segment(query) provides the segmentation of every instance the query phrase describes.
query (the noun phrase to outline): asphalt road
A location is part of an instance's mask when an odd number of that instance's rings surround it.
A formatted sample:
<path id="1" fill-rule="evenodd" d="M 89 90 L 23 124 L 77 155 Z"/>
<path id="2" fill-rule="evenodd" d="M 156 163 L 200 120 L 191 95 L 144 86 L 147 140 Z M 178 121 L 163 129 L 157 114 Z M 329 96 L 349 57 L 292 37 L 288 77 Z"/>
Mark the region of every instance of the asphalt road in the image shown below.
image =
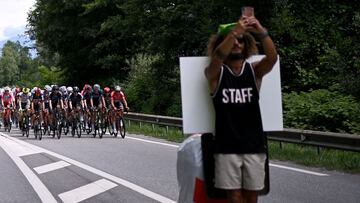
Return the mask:
<path id="1" fill-rule="evenodd" d="M 108 202 L 132 202 L 136 203 L 149 202 L 176 202 L 178 198 L 178 189 L 176 173 L 177 144 L 139 135 L 131 135 L 124 138 L 114 138 L 108 135 L 101 139 L 85 136 L 81 138 L 63 137 L 59 140 L 49 137 L 44 137 L 41 141 L 35 140 L 31 133 L 30 138 L 22 137 L 16 128 L 10 133 L 0 133 L 0 202 Z M 275 162 L 271 161 L 270 174 L 271 190 L 269 195 L 260 197 L 259 202 L 293 203 L 314 202 L 360 202 L 360 175 L 304 167 L 282 162 Z"/>

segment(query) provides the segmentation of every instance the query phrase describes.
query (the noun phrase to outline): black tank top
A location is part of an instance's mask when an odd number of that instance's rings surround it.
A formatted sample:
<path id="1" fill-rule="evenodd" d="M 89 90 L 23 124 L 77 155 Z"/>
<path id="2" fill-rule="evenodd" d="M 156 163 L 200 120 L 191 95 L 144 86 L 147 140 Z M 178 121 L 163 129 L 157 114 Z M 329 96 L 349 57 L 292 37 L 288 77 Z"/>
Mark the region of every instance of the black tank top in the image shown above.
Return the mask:
<path id="1" fill-rule="evenodd" d="M 235 75 L 230 68 L 225 65 L 221 68 L 221 73 L 217 90 L 213 96 L 213 102 L 215 109 L 215 152 L 218 153 L 233 154 L 256 153 L 261 153 L 265 151 L 264 144 L 264 135 L 262 125 L 259 103 L 259 93 L 255 82 L 255 78 L 253 70 L 250 64 L 245 61 L 240 75 Z"/>

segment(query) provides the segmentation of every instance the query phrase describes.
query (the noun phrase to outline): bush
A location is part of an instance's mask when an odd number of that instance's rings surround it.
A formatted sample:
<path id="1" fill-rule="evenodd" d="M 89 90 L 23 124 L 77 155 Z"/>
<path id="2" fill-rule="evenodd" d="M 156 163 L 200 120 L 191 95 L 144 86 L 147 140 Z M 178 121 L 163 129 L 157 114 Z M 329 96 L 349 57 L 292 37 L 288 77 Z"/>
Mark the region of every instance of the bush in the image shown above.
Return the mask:
<path id="1" fill-rule="evenodd" d="M 303 129 L 337 132 L 343 132 L 347 133 L 360 134 L 360 104 L 354 97 L 343 95 L 337 92 L 331 92 L 328 90 L 321 89 L 308 92 L 302 92 L 298 93 L 294 92 L 283 94 L 284 112 L 284 123 L 285 127 Z"/>
<path id="2" fill-rule="evenodd" d="M 151 98 L 153 94 L 153 76 L 151 70 L 152 64 L 159 60 L 159 56 L 151 56 L 139 54 L 138 53 L 130 62 L 131 69 L 127 83 L 125 87 L 127 91 L 127 101 L 131 107 L 132 111 L 146 113 L 152 113 L 153 106 Z"/>

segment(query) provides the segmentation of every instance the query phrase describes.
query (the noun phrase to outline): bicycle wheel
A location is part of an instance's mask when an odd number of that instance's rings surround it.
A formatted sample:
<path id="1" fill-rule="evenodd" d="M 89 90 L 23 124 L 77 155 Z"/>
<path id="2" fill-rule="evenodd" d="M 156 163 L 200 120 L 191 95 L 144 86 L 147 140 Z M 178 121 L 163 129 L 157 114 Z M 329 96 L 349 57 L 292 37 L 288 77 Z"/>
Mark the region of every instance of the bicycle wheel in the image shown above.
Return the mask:
<path id="1" fill-rule="evenodd" d="M 38 136 L 38 130 L 39 132 L 38 125 L 39 124 L 35 124 L 34 127 L 34 135 L 36 140 Z"/>
<path id="2" fill-rule="evenodd" d="M 57 126 L 56 127 L 56 122 L 55 119 L 50 127 L 50 131 L 52 132 L 52 137 L 55 138 Z"/>
<path id="3" fill-rule="evenodd" d="M 103 117 L 101 120 L 101 132 L 102 136 L 101 134 L 102 137 L 105 133 L 106 135 L 107 125 L 108 125 L 106 119 Z"/>
<path id="4" fill-rule="evenodd" d="M 126 133 L 126 129 L 124 119 L 121 117 L 119 120 L 119 126 L 120 134 L 122 138 L 125 138 Z"/>
<path id="5" fill-rule="evenodd" d="M 25 133 L 26 133 L 26 136 L 28 139 L 29 135 L 29 129 L 27 129 Z"/>
<path id="6" fill-rule="evenodd" d="M 24 128 L 27 139 L 29 136 L 29 120 L 28 116 L 25 116 L 25 121 Z"/>
<path id="7" fill-rule="evenodd" d="M 76 123 L 74 120 L 71 125 L 71 133 L 72 137 L 74 137 L 76 132 Z"/>
<path id="8" fill-rule="evenodd" d="M 78 138 L 80 138 L 82 134 L 82 125 L 79 121 L 77 122 L 76 131 Z"/>
<path id="9" fill-rule="evenodd" d="M 42 137 L 43 133 L 41 129 L 41 126 L 39 132 L 38 138 L 39 136 L 39 140 L 42 140 Z"/>
<path id="10" fill-rule="evenodd" d="M 8 125 L 9 123 L 8 128 L 8 132 L 10 132 L 12 127 L 12 124 L 9 120 Z"/>
<path id="11" fill-rule="evenodd" d="M 6 126 L 5 131 L 11 132 L 9 131 L 11 131 L 11 127 L 12 125 L 10 121 L 10 117 L 9 117 L 7 118 L 6 119 Z"/>
<path id="12" fill-rule="evenodd" d="M 58 122 L 56 131 L 57 135 L 57 138 L 60 139 L 61 137 L 62 127 L 60 122 L 59 124 Z"/>

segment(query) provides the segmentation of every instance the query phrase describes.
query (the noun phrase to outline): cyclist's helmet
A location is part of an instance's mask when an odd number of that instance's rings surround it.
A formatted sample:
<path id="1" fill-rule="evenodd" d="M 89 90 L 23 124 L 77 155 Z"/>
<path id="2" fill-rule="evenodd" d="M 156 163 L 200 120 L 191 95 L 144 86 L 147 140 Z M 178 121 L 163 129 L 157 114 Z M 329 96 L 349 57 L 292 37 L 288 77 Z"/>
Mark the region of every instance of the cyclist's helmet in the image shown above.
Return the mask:
<path id="1" fill-rule="evenodd" d="M 73 86 L 73 91 L 76 92 L 80 92 L 80 91 L 79 87 L 75 86 L 74 88 Z"/>
<path id="2" fill-rule="evenodd" d="M 57 85 L 53 85 L 52 90 L 53 91 L 59 91 L 59 87 Z"/>
<path id="3" fill-rule="evenodd" d="M 111 93 L 110 92 L 110 88 L 109 87 L 105 87 L 104 89 L 104 93 L 107 94 Z"/>
<path id="4" fill-rule="evenodd" d="M 50 92 L 52 88 L 48 85 L 45 85 L 44 89 L 48 92 Z"/>
<path id="5" fill-rule="evenodd" d="M 67 86 L 67 91 L 68 93 L 72 93 L 73 92 L 73 88 L 69 86 L 68 88 Z"/>
<path id="6" fill-rule="evenodd" d="M 61 93 L 65 94 L 67 90 L 66 87 L 67 86 L 62 86 L 58 89 L 60 89 Z"/>
<path id="7" fill-rule="evenodd" d="M 100 85 L 98 84 L 96 84 L 93 86 L 94 90 L 100 90 Z"/>
<path id="8" fill-rule="evenodd" d="M 10 87 L 6 86 L 4 89 L 5 92 L 10 92 Z"/>
<path id="9" fill-rule="evenodd" d="M 28 88 L 23 88 L 22 91 L 24 94 L 28 94 L 30 91 L 30 89 Z"/>
<path id="10" fill-rule="evenodd" d="M 115 91 L 117 91 L 117 92 L 121 91 L 121 87 L 117 85 L 116 87 L 115 85 Z"/>
<path id="11" fill-rule="evenodd" d="M 41 89 L 37 87 L 34 88 L 34 93 L 39 94 L 41 94 Z"/>
<path id="12" fill-rule="evenodd" d="M 89 84 L 85 84 L 83 88 L 83 90 L 91 90 L 91 86 Z"/>

